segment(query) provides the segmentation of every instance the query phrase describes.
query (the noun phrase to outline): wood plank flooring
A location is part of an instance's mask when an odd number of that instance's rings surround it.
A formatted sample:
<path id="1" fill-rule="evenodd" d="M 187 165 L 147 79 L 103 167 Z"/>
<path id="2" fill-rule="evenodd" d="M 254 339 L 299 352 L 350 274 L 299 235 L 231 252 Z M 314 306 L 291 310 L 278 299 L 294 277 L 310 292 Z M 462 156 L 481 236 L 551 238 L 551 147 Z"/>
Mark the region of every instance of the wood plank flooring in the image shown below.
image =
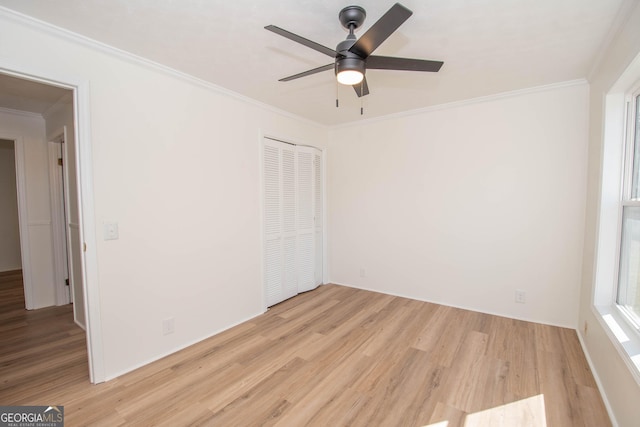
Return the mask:
<path id="1" fill-rule="evenodd" d="M 574 330 L 525 322 L 334 285 L 327 285 L 274 306 L 265 314 L 147 366 L 103 384 L 89 385 L 84 332 L 73 323 L 70 306 L 26 312 L 16 290 L 18 279 L 0 275 L 0 405 L 64 405 L 66 425 L 157 426 L 428 426 L 607 426 L 611 424 Z"/>

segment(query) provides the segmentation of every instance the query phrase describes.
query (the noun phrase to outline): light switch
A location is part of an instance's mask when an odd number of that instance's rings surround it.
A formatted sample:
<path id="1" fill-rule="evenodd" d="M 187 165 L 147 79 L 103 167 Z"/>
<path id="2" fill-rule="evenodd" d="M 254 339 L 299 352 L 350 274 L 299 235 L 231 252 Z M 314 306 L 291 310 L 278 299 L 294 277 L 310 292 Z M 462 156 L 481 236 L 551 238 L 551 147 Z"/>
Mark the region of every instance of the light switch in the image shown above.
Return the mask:
<path id="1" fill-rule="evenodd" d="M 104 240 L 115 240 L 119 238 L 118 224 L 114 222 L 110 222 L 108 223 L 104 223 Z"/>

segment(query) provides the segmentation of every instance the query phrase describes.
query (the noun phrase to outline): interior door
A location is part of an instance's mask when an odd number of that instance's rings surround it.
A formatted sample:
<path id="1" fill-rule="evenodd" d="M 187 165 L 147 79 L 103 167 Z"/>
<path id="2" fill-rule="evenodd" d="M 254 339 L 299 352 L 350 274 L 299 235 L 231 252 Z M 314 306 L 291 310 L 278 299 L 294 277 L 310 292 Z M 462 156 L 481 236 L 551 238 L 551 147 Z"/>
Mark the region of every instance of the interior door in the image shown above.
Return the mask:
<path id="1" fill-rule="evenodd" d="M 51 185 L 52 231 L 52 235 L 54 247 L 54 263 L 56 294 L 56 305 L 63 305 L 72 302 L 72 294 L 70 290 L 70 263 L 68 239 L 68 222 L 67 199 L 66 194 L 68 190 L 66 180 L 65 167 L 66 159 L 64 147 L 66 136 L 66 129 L 61 133 L 49 141 L 50 180 Z"/>

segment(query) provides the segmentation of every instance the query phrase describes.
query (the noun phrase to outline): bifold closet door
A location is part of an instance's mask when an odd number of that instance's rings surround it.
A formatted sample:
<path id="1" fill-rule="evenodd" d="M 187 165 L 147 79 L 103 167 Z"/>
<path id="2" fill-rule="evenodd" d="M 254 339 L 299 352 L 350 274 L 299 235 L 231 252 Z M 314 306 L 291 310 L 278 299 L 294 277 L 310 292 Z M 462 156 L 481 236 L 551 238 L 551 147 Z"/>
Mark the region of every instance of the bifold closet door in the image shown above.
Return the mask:
<path id="1" fill-rule="evenodd" d="M 265 231 L 265 281 L 267 306 L 273 305 L 304 291 L 312 290 L 322 283 L 322 185 L 322 154 L 319 150 L 309 147 L 296 146 L 265 138 L 263 155 Z"/>

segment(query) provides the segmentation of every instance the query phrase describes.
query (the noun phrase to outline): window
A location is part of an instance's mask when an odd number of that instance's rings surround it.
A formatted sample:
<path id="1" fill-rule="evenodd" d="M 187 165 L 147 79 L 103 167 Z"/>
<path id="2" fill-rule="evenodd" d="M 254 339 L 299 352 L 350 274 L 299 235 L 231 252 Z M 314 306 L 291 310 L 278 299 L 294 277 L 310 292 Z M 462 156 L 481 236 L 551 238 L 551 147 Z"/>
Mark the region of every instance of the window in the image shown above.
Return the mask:
<path id="1" fill-rule="evenodd" d="M 640 292 L 640 103 L 640 53 L 609 89 L 604 98 L 600 186 L 600 197 L 598 215 L 597 246 L 595 256 L 593 307 L 595 316 L 636 382 L 640 386 L 640 306 L 638 296 Z M 587 335 L 588 317 L 582 327 L 581 335 Z"/>
<path id="2" fill-rule="evenodd" d="M 622 194 L 622 219 L 621 228 L 617 297 L 616 301 L 618 306 L 636 329 L 640 329 L 640 90 L 627 101 L 627 108 L 628 112 L 625 157 L 626 170 Z"/>

